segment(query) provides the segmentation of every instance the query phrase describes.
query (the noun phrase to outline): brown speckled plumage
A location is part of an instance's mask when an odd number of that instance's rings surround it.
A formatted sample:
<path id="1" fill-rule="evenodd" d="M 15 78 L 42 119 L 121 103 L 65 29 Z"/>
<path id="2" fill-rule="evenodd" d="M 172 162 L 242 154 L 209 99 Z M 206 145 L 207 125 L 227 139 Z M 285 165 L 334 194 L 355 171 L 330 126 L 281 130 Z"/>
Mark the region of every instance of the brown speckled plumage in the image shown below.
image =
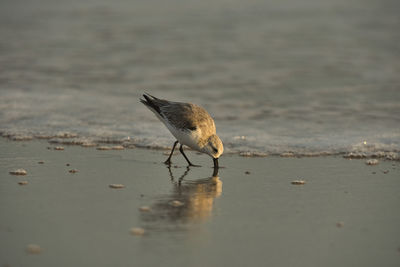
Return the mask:
<path id="1" fill-rule="evenodd" d="M 192 164 L 184 153 L 182 146 L 185 145 L 193 149 L 209 155 L 214 159 L 214 168 L 218 168 L 218 158 L 223 152 L 223 146 L 222 142 L 216 133 L 216 129 L 214 121 L 208 112 L 203 108 L 197 105 L 190 103 L 177 102 L 169 101 L 157 98 L 148 94 L 143 94 L 144 99 L 140 99 L 140 102 L 147 106 L 152 111 L 156 114 L 158 118 L 162 121 L 177 140 L 173 146 L 170 155 L 165 162 L 168 166 L 171 162 L 171 157 L 178 141 L 181 145 L 179 149 L 191 167 L 196 165 Z"/>
<path id="2" fill-rule="evenodd" d="M 215 124 L 212 118 L 208 112 L 203 108 L 195 104 L 190 103 L 174 102 L 160 99 L 153 97 L 153 99 L 146 98 L 147 102 L 151 101 L 150 102 L 151 107 L 157 111 L 159 115 L 163 117 L 167 120 L 178 129 L 185 131 L 192 131 L 197 130 L 197 126 L 201 132 L 203 139 L 200 143 L 205 143 L 210 136 L 216 134 L 216 129 Z"/>

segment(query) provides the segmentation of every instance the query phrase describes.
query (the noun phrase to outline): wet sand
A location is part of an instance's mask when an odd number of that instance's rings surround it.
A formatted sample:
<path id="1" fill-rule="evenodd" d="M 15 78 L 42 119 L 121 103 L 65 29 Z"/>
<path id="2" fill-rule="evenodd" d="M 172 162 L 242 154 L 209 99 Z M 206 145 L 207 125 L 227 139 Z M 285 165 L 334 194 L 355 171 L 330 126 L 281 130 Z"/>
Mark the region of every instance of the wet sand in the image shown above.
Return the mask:
<path id="1" fill-rule="evenodd" d="M 400 162 L 379 160 L 379 164 L 367 165 L 365 159 L 350 160 L 339 157 L 290 158 L 278 157 L 248 158 L 235 155 L 221 157 L 219 176 L 212 176 L 212 160 L 206 156 L 188 152 L 189 159 L 204 167 L 186 169 L 184 158 L 177 154 L 173 159 L 174 165 L 169 170 L 162 162 L 166 157 L 162 151 L 139 149 L 113 150 L 97 150 L 93 147 L 65 146 L 63 150 L 55 150 L 46 141 L 13 142 L 0 138 L 0 266 L 239 266 L 400 266 Z M 26 175 L 13 175 L 9 173 L 18 169 L 26 170 Z"/>

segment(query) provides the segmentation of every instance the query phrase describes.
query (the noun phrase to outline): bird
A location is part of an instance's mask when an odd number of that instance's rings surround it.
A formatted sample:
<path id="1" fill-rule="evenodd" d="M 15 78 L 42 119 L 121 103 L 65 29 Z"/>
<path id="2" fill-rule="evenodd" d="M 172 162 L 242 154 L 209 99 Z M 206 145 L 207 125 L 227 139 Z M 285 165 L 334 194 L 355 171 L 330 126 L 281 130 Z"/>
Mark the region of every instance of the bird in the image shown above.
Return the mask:
<path id="1" fill-rule="evenodd" d="M 199 166 L 192 163 L 185 154 L 182 147 L 185 145 L 199 152 L 207 154 L 213 158 L 214 168 L 219 168 L 218 160 L 224 149 L 222 141 L 216 133 L 216 127 L 213 119 L 205 109 L 195 104 L 190 103 L 167 101 L 169 100 L 161 99 L 146 93 L 142 95 L 144 99 L 140 98 L 140 102 L 150 109 L 167 128 L 176 139 L 169 156 L 164 163 L 171 166 L 171 158 L 177 144 L 180 143 L 180 147 L 179 150 L 186 160 L 189 166 Z"/>

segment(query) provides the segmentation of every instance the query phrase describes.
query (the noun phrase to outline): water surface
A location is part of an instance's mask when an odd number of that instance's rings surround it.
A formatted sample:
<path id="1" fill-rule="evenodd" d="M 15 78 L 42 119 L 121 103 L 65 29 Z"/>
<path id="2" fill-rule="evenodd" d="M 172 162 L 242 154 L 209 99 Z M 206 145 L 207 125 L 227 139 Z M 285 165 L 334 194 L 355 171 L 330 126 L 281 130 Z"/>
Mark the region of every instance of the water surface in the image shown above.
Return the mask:
<path id="1" fill-rule="evenodd" d="M 355 151 L 378 152 L 398 152 L 400 148 L 400 43 L 399 1 L 384 0 L 322 1 L 313 0 L 291 1 L 167 1 L 60 1 L 37 0 L 33 1 L 2 1 L 0 7 L 0 129 L 4 136 L 52 136 L 66 132 L 76 134 L 82 139 L 99 140 L 124 140 L 140 146 L 161 147 L 171 146 L 174 140 L 161 123 L 137 100 L 144 91 L 165 99 L 193 102 L 205 107 L 215 118 L 218 132 L 224 142 L 227 152 L 240 152 L 253 151 L 264 153 L 331 154 Z"/>

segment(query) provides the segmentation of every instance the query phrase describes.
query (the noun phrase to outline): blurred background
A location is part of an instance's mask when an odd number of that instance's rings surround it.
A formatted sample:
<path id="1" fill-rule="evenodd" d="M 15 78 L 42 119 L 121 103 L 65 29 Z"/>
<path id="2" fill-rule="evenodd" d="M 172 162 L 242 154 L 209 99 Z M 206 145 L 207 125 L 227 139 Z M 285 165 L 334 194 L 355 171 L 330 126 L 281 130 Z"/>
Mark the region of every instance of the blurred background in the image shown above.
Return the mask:
<path id="1" fill-rule="evenodd" d="M 0 6 L 0 130 L 5 137 L 28 138 L 39 135 L 53 137 L 67 132 L 81 140 L 121 140 L 141 146 L 160 147 L 171 146 L 174 140 L 157 118 L 139 102 L 138 98 L 145 92 L 170 100 L 196 103 L 206 108 L 216 120 L 217 131 L 222 138 L 228 152 L 238 152 L 314 154 L 330 154 L 357 151 L 393 153 L 400 151 L 400 2 L 393 0 L 205 0 L 201 1 L 187 0 L 113 0 L 68 0 L 1 0 Z"/>

